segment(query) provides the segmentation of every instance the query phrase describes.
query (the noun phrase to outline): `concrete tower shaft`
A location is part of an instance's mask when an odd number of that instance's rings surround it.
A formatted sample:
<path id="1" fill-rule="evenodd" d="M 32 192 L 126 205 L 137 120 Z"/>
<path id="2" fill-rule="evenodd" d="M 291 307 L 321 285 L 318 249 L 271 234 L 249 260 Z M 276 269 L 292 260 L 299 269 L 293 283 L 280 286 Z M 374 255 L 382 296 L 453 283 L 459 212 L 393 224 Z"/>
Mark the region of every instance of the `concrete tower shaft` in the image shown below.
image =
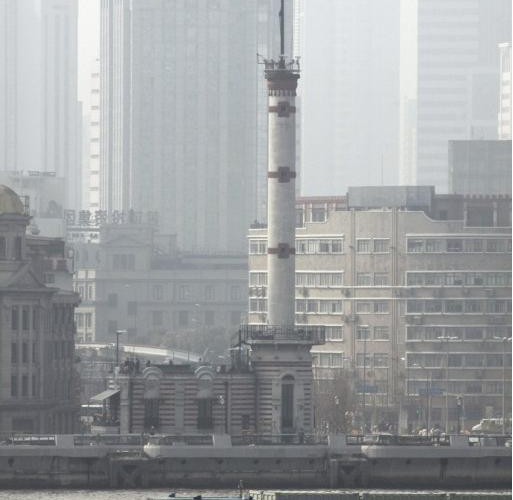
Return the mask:
<path id="1" fill-rule="evenodd" d="M 268 86 L 268 128 L 269 132 L 268 143 L 268 303 L 268 324 L 283 327 L 293 327 L 295 323 L 295 160 L 296 155 L 295 148 L 296 139 L 295 134 L 295 100 L 298 76 L 298 70 L 293 69 L 293 65 L 286 66 L 282 57 L 279 62 L 267 61 L 265 73 Z"/>

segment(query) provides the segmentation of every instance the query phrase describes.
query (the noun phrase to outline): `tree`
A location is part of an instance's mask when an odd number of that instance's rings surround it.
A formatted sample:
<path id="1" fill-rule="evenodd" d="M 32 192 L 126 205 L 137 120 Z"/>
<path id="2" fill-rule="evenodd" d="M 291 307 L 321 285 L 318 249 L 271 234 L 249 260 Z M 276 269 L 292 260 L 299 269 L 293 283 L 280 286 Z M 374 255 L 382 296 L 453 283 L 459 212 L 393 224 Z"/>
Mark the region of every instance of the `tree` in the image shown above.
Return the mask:
<path id="1" fill-rule="evenodd" d="M 355 412 L 355 404 L 357 400 L 355 395 L 350 371 L 341 369 L 336 371 L 332 379 L 319 379 L 314 381 L 314 405 L 316 430 L 322 434 L 329 433 L 350 433 L 353 427 Z"/>

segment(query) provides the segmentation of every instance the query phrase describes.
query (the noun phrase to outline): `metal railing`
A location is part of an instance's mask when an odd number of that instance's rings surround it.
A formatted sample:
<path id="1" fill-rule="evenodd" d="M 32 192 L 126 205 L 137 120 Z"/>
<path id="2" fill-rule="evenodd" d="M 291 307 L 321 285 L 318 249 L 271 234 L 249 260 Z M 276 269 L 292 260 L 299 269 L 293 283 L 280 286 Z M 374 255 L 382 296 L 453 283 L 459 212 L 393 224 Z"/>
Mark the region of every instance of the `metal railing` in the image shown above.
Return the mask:
<path id="1" fill-rule="evenodd" d="M 257 434 L 245 434 L 231 437 L 232 446 L 265 445 L 327 445 L 328 441 L 327 437 L 321 437 L 310 434 L 303 434 L 305 435 L 294 433 L 296 434 L 277 434 L 273 435 Z"/>
<path id="2" fill-rule="evenodd" d="M 267 325 L 241 325 L 240 329 L 240 333 L 243 341 L 250 342 L 253 340 L 281 340 L 302 341 L 314 344 L 323 344 L 325 341 L 325 326 L 289 326 Z"/>

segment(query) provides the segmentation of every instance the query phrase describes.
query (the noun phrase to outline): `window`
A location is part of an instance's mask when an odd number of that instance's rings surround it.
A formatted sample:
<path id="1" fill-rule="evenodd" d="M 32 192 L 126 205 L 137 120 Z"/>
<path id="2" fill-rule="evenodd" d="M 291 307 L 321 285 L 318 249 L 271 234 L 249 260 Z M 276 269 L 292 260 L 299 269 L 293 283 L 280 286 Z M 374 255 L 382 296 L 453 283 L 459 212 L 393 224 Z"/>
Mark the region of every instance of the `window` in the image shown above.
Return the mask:
<path id="1" fill-rule="evenodd" d="M 389 311 L 389 306 L 388 302 L 381 302 L 377 301 L 375 302 L 374 303 L 374 312 L 377 313 L 388 313 Z"/>
<path id="2" fill-rule="evenodd" d="M 282 380 L 281 408 L 282 413 L 281 416 L 281 431 L 292 429 L 294 425 L 294 378 L 291 376 L 285 376 Z"/>
<path id="3" fill-rule="evenodd" d="M 11 378 L 11 396 L 13 397 L 17 397 L 18 395 L 18 378 L 16 375 L 12 375 Z"/>
<path id="4" fill-rule="evenodd" d="M 373 240 L 374 248 L 374 252 L 379 253 L 388 253 L 389 251 L 389 240 L 387 239 L 375 239 Z"/>
<path id="5" fill-rule="evenodd" d="M 442 250 L 442 241 L 437 239 L 426 239 L 425 242 L 425 252 L 432 253 L 440 253 Z"/>
<path id="6" fill-rule="evenodd" d="M 463 301 L 449 300 L 445 302 L 445 312 L 448 313 L 459 313 L 463 312 Z"/>
<path id="7" fill-rule="evenodd" d="M 22 345 L 22 363 L 28 363 L 28 357 L 29 359 L 28 350 L 28 346 L 27 342 L 23 342 Z"/>
<path id="8" fill-rule="evenodd" d="M 37 363 L 38 357 L 38 349 L 37 342 L 33 342 L 32 347 L 32 361 L 33 363 Z"/>
<path id="9" fill-rule="evenodd" d="M 39 327 L 39 310 L 34 307 L 32 310 L 32 328 L 33 330 L 37 330 Z"/>
<path id="10" fill-rule="evenodd" d="M 388 273 L 375 273 L 374 276 L 374 282 L 375 286 L 388 286 Z"/>
<path id="11" fill-rule="evenodd" d="M 240 286 L 236 285 L 232 285 L 230 288 L 230 299 L 236 301 L 241 299 L 241 291 Z"/>
<path id="12" fill-rule="evenodd" d="M 375 326 L 374 329 L 374 339 L 377 340 L 389 340 L 389 327 L 387 326 Z"/>
<path id="13" fill-rule="evenodd" d="M 6 257 L 6 241 L 5 237 L 1 236 L 0 237 L 0 259 L 5 259 Z"/>
<path id="14" fill-rule="evenodd" d="M 19 328 L 19 307 L 17 306 L 12 306 L 11 311 L 11 329 L 17 331 Z"/>
<path id="15" fill-rule="evenodd" d="M 266 312 L 267 310 L 267 299 L 257 299 L 251 298 L 249 302 L 249 312 Z M 296 309 L 296 312 L 303 312 L 305 311 L 305 301 L 300 301 L 296 300 L 296 308 L 298 308 L 298 302 L 302 303 L 303 310 L 299 311 L 299 309 Z"/>
<path id="16" fill-rule="evenodd" d="M 410 253 L 415 253 L 422 252 L 423 250 L 423 240 L 412 239 L 408 239 L 407 242 L 407 251 Z"/>
<path id="17" fill-rule="evenodd" d="M 267 284 L 267 273 L 265 272 L 251 272 L 249 278 L 249 282 L 250 286 L 266 286 Z M 300 275 L 296 274 L 296 282 L 298 285 L 297 281 Z"/>
<path id="18" fill-rule="evenodd" d="M 17 343 L 13 342 L 12 344 L 11 342 L 11 363 L 16 364 L 18 361 L 18 347 Z"/>
<path id="19" fill-rule="evenodd" d="M 91 328 L 92 326 L 92 313 L 85 313 L 85 324 L 86 328 Z"/>
<path id="20" fill-rule="evenodd" d="M 484 358 L 483 354 L 466 354 L 465 357 L 465 366 L 470 367 L 481 367 L 483 366 Z"/>
<path id="21" fill-rule="evenodd" d="M 425 305 L 424 309 L 426 313 L 441 313 L 442 311 L 442 302 L 437 300 L 427 300 L 426 302 L 425 300 Z"/>
<path id="22" fill-rule="evenodd" d="M 372 286 L 372 274 L 370 273 L 357 273 L 357 286 Z"/>
<path id="23" fill-rule="evenodd" d="M 463 240 L 461 239 L 448 239 L 447 242 L 447 252 L 462 252 L 463 250 Z"/>
<path id="24" fill-rule="evenodd" d="M 296 227 L 304 227 L 304 210 L 301 208 L 296 208 Z"/>
<path id="25" fill-rule="evenodd" d="M 372 303 L 370 302 L 357 301 L 356 304 L 356 312 L 359 313 L 371 313 L 372 311 Z"/>
<path id="26" fill-rule="evenodd" d="M 213 401 L 210 399 L 198 399 L 198 414 L 197 429 L 212 429 L 214 424 L 213 419 Z"/>
<path id="27" fill-rule="evenodd" d="M 477 300 L 472 300 L 474 301 L 466 301 L 465 304 L 465 312 L 468 313 L 481 313 L 482 311 L 482 302 Z"/>
<path id="28" fill-rule="evenodd" d="M 465 340 L 470 340 L 474 341 L 478 340 L 482 340 L 483 336 L 483 331 L 481 327 L 467 327 L 465 330 Z"/>
<path id="29" fill-rule="evenodd" d="M 249 245 L 249 253 L 252 255 L 262 255 L 267 254 L 267 241 L 265 240 L 250 240 Z"/>
<path id="30" fill-rule="evenodd" d="M 205 288 L 205 300 L 209 301 L 215 299 L 215 287 L 212 285 L 207 285 Z"/>
<path id="31" fill-rule="evenodd" d="M 159 399 L 144 399 L 144 426 L 145 430 L 159 429 L 160 422 L 159 417 L 160 403 Z"/>
<path id="32" fill-rule="evenodd" d="M 162 300 L 163 296 L 163 286 L 161 285 L 154 285 L 152 289 L 152 296 L 153 300 Z"/>
<path id="33" fill-rule="evenodd" d="M 312 207 L 312 216 L 311 221 L 314 222 L 325 222 L 326 220 L 326 209 L 324 205 L 317 204 L 313 204 Z"/>
<path id="34" fill-rule="evenodd" d="M 336 340 L 340 341 L 343 340 L 343 327 L 341 326 L 327 326 L 325 327 L 326 339 L 331 341 Z"/>
<path id="35" fill-rule="evenodd" d="M 364 325 L 359 325 L 357 328 L 357 340 L 363 341 L 370 340 L 370 333 L 371 331 L 370 326 Z"/>
<path id="36" fill-rule="evenodd" d="M 21 260 L 22 256 L 22 238 L 19 236 L 18 235 L 15 239 L 15 257 L 17 260 Z"/>
<path id="37" fill-rule="evenodd" d="M 371 249 L 371 240 L 369 239 L 358 239 L 357 242 L 357 252 L 360 253 L 370 253 Z"/>
<path id="38" fill-rule="evenodd" d="M 22 381 L 21 396 L 24 397 L 28 397 L 28 375 L 22 375 Z"/>
<path id="39" fill-rule="evenodd" d="M 190 294 L 190 291 L 188 286 L 186 285 L 180 285 L 179 288 L 179 299 L 183 300 L 189 298 Z"/>

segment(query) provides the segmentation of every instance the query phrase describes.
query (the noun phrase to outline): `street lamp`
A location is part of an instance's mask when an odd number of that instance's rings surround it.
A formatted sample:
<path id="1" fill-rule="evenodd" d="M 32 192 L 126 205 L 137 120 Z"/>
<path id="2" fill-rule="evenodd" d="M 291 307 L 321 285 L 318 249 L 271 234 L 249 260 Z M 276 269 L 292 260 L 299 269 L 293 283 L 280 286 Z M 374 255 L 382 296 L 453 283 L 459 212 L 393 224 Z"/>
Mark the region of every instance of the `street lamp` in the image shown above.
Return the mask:
<path id="1" fill-rule="evenodd" d="M 448 364 L 449 356 L 449 350 L 448 345 L 450 341 L 460 340 L 455 336 L 438 336 L 437 339 L 446 344 L 446 358 L 445 387 L 445 432 L 448 435 L 449 429 L 448 395 L 449 391 L 449 362 Z"/>
<path id="2" fill-rule="evenodd" d="M 512 341 L 512 337 L 494 337 L 495 340 L 499 340 L 503 342 L 502 359 L 502 432 L 504 436 L 506 433 L 505 410 L 505 404 L 506 382 L 506 344 Z"/>
<path id="3" fill-rule="evenodd" d="M 119 366 L 119 336 L 123 334 L 127 334 L 127 330 L 116 330 L 115 335 L 116 333 L 116 366 Z"/>

